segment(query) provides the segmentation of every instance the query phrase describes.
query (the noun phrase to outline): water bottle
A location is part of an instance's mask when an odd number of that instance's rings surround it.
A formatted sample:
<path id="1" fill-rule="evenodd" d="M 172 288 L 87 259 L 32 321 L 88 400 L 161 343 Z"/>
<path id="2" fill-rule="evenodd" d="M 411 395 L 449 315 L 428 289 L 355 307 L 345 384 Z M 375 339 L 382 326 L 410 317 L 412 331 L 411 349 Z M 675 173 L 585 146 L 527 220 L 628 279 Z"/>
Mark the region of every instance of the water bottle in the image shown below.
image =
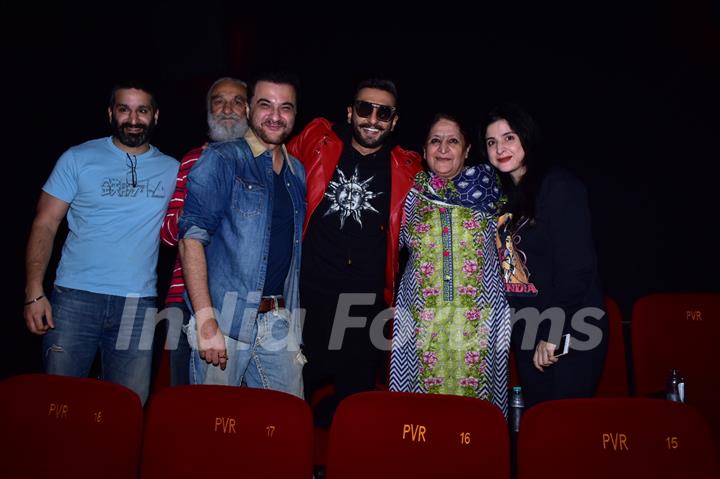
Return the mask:
<path id="1" fill-rule="evenodd" d="M 684 378 L 681 374 L 679 377 L 678 386 L 678 394 L 679 402 L 684 403 L 685 403 L 685 382 Z"/>
<path id="2" fill-rule="evenodd" d="M 524 400 L 522 395 L 521 386 L 516 386 L 512 388 L 510 404 L 510 410 L 509 419 L 511 432 L 516 433 L 519 431 L 521 419 L 524 407 Z"/>
<path id="3" fill-rule="evenodd" d="M 684 402 L 684 385 L 685 387 L 684 380 L 677 369 L 673 368 L 670 371 L 667 382 L 666 399 L 676 402 Z"/>

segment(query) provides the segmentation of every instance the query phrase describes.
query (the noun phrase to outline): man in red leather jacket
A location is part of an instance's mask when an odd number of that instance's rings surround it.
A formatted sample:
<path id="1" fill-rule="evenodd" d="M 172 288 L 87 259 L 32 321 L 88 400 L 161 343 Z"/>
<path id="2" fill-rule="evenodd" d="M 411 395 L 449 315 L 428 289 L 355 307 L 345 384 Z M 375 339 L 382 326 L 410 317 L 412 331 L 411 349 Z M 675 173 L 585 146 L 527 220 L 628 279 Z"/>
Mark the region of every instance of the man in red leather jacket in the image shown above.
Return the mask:
<path id="1" fill-rule="evenodd" d="M 304 164 L 307 181 L 307 213 L 305 218 L 300 287 L 300 302 L 306 312 L 304 328 L 304 351 L 308 359 L 304 374 L 306 399 L 312 402 L 313 393 L 328 383 L 334 384 L 335 395 L 324 398 L 314 410 L 317 426 L 328 427 L 339 400 L 353 393 L 372 389 L 388 343 L 382 336 L 382 323 L 377 323 L 372 329 L 373 320 L 381 321 L 390 318 L 390 314 L 379 314 L 392 305 L 398 266 L 398 241 L 405 197 L 421 167 L 420 155 L 391 144 L 390 138 L 398 120 L 396 86 L 389 80 L 371 79 L 359 83 L 351 104 L 347 109 L 347 124 L 334 124 L 323 118 L 314 119 L 288 145 L 288 151 Z"/>

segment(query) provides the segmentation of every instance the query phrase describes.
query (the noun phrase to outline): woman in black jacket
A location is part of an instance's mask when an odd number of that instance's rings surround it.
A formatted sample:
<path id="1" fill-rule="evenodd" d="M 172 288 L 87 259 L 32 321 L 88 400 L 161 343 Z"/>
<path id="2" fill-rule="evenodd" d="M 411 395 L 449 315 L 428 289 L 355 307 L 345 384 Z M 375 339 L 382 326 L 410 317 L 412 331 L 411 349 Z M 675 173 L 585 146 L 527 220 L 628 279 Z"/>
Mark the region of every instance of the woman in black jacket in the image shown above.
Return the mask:
<path id="1" fill-rule="evenodd" d="M 545 400 L 593 396 L 602 370 L 607 344 L 607 322 L 603 309 L 603 297 L 599 282 L 586 191 L 581 182 L 568 171 L 546 165 L 539 153 L 540 135 L 537 125 L 530 115 L 517 105 L 509 104 L 494 109 L 488 115 L 481 130 L 482 152 L 498 171 L 508 199 L 499 223 L 497 242 L 508 301 L 513 311 L 512 345 L 527 407 Z M 570 351 L 562 356 L 557 348 L 562 337 L 570 334 Z"/>

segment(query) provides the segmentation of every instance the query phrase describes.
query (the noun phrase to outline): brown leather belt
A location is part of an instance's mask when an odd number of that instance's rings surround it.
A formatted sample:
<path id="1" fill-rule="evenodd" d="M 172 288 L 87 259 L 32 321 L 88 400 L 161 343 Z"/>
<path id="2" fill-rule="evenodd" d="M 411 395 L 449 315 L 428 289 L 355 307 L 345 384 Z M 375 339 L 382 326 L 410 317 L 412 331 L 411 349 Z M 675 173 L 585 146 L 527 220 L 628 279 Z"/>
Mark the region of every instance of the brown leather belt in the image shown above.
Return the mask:
<path id="1" fill-rule="evenodd" d="M 283 296 L 278 296 L 276 297 L 262 297 L 259 304 L 258 313 L 265 313 L 272 310 L 276 309 L 285 308 L 285 302 Z"/>

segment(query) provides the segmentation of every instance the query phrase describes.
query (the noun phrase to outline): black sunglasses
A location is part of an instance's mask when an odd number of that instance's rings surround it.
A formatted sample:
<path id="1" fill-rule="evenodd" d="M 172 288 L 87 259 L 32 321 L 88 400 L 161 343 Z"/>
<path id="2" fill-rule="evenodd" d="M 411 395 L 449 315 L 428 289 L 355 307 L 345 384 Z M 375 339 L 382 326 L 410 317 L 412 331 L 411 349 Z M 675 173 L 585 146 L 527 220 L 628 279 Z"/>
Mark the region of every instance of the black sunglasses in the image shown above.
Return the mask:
<path id="1" fill-rule="evenodd" d="M 137 159 L 136 155 L 131 155 L 127 153 L 126 154 L 128 161 L 128 165 L 126 165 L 130 167 L 131 181 L 132 187 L 135 188 L 137 187 Z"/>
<path id="2" fill-rule="evenodd" d="M 369 102 L 361 100 L 355 100 L 354 107 L 355 111 L 360 118 L 367 118 L 371 116 L 374 110 L 376 110 L 376 116 L 379 121 L 388 122 L 394 117 L 396 111 L 396 107 L 393 107 Z"/>

